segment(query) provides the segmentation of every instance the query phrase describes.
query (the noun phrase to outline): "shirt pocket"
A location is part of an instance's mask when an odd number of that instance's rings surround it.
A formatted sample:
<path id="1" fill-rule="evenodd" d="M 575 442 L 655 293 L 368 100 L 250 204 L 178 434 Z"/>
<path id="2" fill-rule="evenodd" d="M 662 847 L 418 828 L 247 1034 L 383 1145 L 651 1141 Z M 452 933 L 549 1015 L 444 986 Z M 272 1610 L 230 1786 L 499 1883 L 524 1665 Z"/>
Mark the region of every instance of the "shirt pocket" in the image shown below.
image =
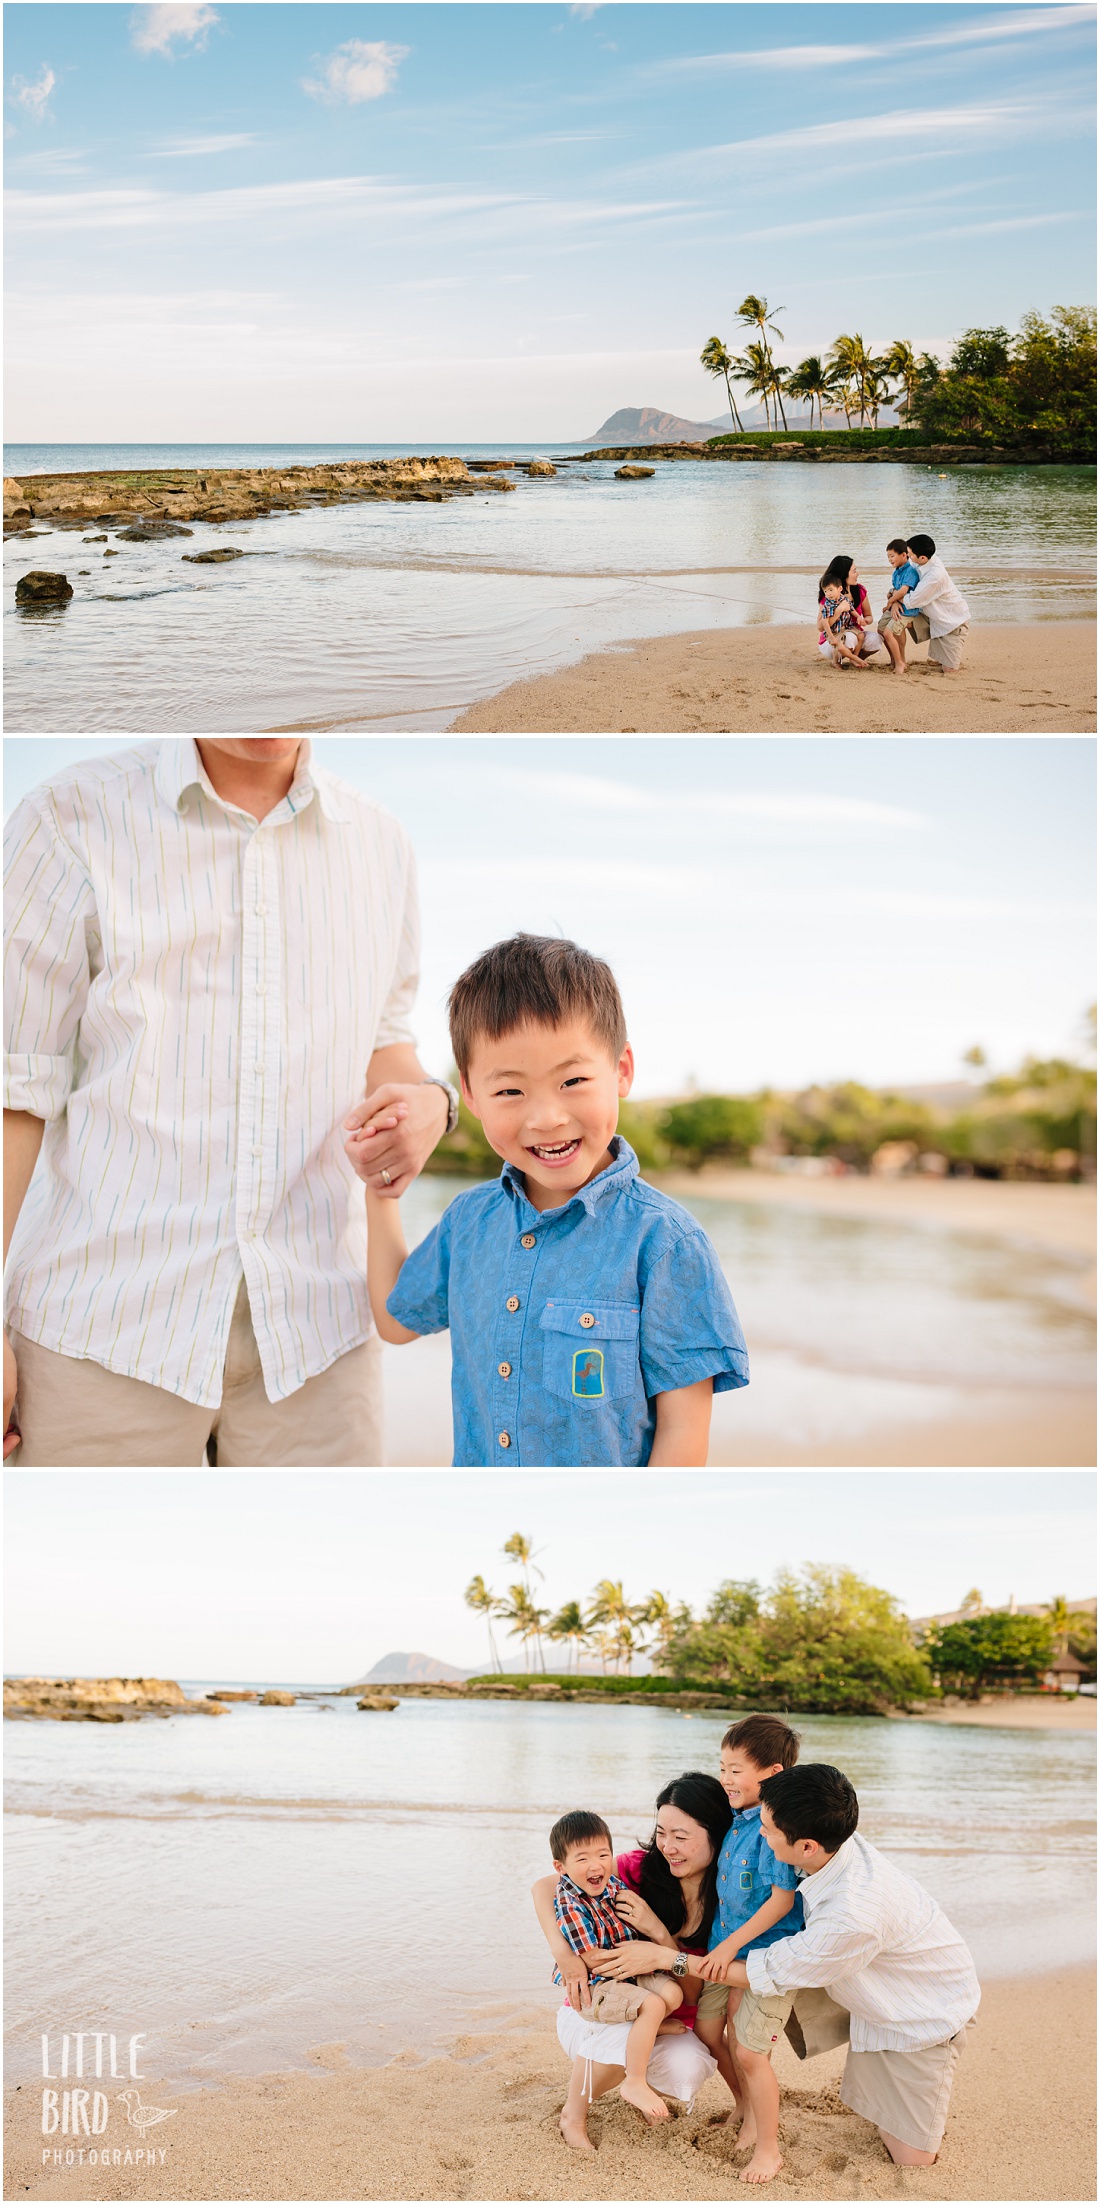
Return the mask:
<path id="1" fill-rule="evenodd" d="M 539 1322 L 543 1335 L 543 1374 L 546 1390 L 583 1408 L 603 1400 L 621 1398 L 633 1391 L 640 1381 L 639 1358 L 640 1307 L 623 1304 L 607 1304 L 594 1301 L 547 1302 Z"/>

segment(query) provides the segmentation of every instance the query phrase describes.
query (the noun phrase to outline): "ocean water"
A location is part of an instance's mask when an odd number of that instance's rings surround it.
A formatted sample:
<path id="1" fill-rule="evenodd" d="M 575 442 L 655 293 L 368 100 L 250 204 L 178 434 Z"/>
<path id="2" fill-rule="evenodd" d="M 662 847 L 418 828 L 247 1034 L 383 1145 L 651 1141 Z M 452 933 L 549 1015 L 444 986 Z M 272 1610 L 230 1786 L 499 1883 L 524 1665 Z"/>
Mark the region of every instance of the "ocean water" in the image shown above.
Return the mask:
<path id="1" fill-rule="evenodd" d="M 633 637 L 746 625 L 815 624 L 817 575 L 839 550 L 857 558 L 878 610 L 887 584 L 884 543 L 901 529 L 929 528 L 966 591 L 975 623 L 1094 616 L 1095 474 L 1085 467 L 957 468 L 942 476 L 927 467 L 750 462 L 727 466 L 655 460 L 652 481 L 616 483 L 613 463 L 580 458 L 549 479 L 517 474 L 512 493 L 485 491 L 438 506 L 367 504 L 261 518 L 243 525 L 195 523 L 193 540 L 113 547 L 42 526 L 5 544 L 7 722 L 10 732 L 120 732 L 445 730 L 468 704 L 514 681 Z M 218 447 L 70 447 L 71 464 L 199 463 Z M 67 573 L 76 593 L 66 608 L 14 609 L 15 581 L 32 567 Z M 182 555 L 221 544 L 239 547 L 248 557 L 215 569 L 185 566 Z M 304 447 L 251 447 L 255 464 L 312 455 Z M 356 447 L 312 448 L 313 456 L 354 456 Z M 34 447 L 46 467 L 64 447 Z"/>
<path id="2" fill-rule="evenodd" d="M 218 1720 L 190 1717 L 123 1725 L 8 1725 L 7 1914 L 8 2068 L 13 2081 L 40 2074 L 40 2034 L 82 2029 L 145 2034 L 149 2077 L 195 2086 L 226 2073 L 308 2065 L 311 2049 L 337 2044 L 351 2063 L 376 2064 L 403 2052 L 419 2055 L 557 2000 L 527 1892 L 548 1863 L 547 1830 L 564 1806 L 583 1799 L 607 1815 L 620 1848 L 649 1835 L 656 1791 L 684 1768 L 715 1768 L 723 1719 L 659 1709 L 405 1701 L 394 1714 L 362 1715 L 351 1700 L 329 1699 L 277 1710 L 237 1705 Z M 930 1889 L 968 1940 L 985 1979 L 1073 1965 L 1091 1956 L 1093 1915 L 1095 1738 L 1087 1736 L 805 1716 L 802 1756 L 842 1766 L 857 1786 L 864 1834 Z"/>
<path id="3" fill-rule="evenodd" d="M 1017 1393 L 1060 1395 L 1095 1383 L 1095 1322 L 1085 1301 L 1086 1263 L 1008 1241 L 881 1220 L 839 1218 L 781 1206 L 689 1196 L 684 1203 L 705 1227 L 719 1254 L 751 1348 L 752 1382 L 747 1389 L 717 1396 L 712 1427 L 712 1461 L 745 1458 L 725 1449 L 752 1443 L 766 1460 L 856 1444 L 865 1434 L 985 1412 L 993 1395 L 1005 1413 Z M 446 1333 L 407 1347 L 386 1349 L 386 1459 L 393 1466 L 445 1466 L 451 1460 L 450 1355 Z M 416 1245 L 467 1180 L 424 1174 L 401 1204 L 410 1246 Z"/>

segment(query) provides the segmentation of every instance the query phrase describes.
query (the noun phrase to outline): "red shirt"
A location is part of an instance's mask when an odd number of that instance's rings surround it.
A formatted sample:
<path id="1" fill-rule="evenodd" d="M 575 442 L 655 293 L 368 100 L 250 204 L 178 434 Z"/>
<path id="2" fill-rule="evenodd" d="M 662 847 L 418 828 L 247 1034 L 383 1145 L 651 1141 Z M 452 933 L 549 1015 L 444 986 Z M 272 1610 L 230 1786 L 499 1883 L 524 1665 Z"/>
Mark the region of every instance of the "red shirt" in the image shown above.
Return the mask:
<path id="1" fill-rule="evenodd" d="M 640 1894 L 641 1869 L 645 1854 L 642 1847 L 617 1856 L 616 1867 L 619 1878 L 631 1890 Z M 700 1930 L 697 1934 L 698 1940 L 687 1941 L 682 1938 L 677 1939 L 679 1949 L 704 1956 L 708 1948 Z M 698 2007 L 684 2003 L 677 2010 L 673 2017 L 682 2021 L 687 2028 L 693 2028 Z"/>

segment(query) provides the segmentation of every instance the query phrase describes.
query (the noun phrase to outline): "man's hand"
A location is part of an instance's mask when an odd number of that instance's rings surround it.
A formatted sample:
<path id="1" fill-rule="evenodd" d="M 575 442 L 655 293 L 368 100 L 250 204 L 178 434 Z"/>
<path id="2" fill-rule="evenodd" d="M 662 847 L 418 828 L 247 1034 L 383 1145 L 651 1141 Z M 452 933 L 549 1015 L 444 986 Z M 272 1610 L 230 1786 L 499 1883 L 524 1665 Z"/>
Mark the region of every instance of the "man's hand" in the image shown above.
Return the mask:
<path id="1" fill-rule="evenodd" d="M 576 2011 L 581 2012 L 591 2007 L 592 1998 L 587 1965 L 584 1959 L 576 1954 L 571 1953 L 567 1956 L 562 1956 L 558 1963 L 571 2007 Z"/>
<path id="2" fill-rule="evenodd" d="M 415 1085 L 395 1082 L 381 1085 L 351 1110 L 343 1123 L 348 1136 L 344 1149 L 357 1174 L 378 1198 L 398 1198 L 420 1171 L 445 1131 L 448 1112 L 447 1095 L 435 1084 Z"/>
<path id="3" fill-rule="evenodd" d="M 6 1334 L 3 1341 L 4 1389 L 4 1436 L 3 1455 L 5 1460 L 20 1444 L 20 1435 L 17 1429 L 10 1429 L 11 1418 L 17 1386 L 17 1368 L 15 1356 Z"/>

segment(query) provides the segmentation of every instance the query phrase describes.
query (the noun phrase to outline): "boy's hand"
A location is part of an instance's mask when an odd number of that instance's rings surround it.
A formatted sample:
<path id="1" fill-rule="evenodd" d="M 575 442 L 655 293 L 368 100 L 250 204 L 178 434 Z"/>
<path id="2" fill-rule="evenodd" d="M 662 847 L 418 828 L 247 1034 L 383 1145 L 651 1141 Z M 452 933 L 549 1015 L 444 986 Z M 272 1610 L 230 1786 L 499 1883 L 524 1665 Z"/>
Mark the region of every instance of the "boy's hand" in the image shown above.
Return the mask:
<path id="1" fill-rule="evenodd" d="M 581 2012 L 591 2007 L 592 1997 L 586 1961 L 578 1955 L 570 1953 L 567 1957 L 561 1957 L 558 1963 L 571 2007 L 576 2011 Z"/>
<path id="2" fill-rule="evenodd" d="M 428 1083 L 421 1085 L 390 1083 L 380 1086 L 349 1112 L 344 1122 L 346 1153 L 357 1174 L 378 1198 L 398 1198 L 420 1171 L 441 1137 L 447 1123 L 447 1098 L 441 1087 Z"/>
<path id="3" fill-rule="evenodd" d="M 736 1959 L 738 1947 L 734 1940 L 726 1939 L 713 1950 L 692 1969 L 705 1980 L 715 1982 L 724 1982 L 727 1978 L 727 1967 Z"/>

